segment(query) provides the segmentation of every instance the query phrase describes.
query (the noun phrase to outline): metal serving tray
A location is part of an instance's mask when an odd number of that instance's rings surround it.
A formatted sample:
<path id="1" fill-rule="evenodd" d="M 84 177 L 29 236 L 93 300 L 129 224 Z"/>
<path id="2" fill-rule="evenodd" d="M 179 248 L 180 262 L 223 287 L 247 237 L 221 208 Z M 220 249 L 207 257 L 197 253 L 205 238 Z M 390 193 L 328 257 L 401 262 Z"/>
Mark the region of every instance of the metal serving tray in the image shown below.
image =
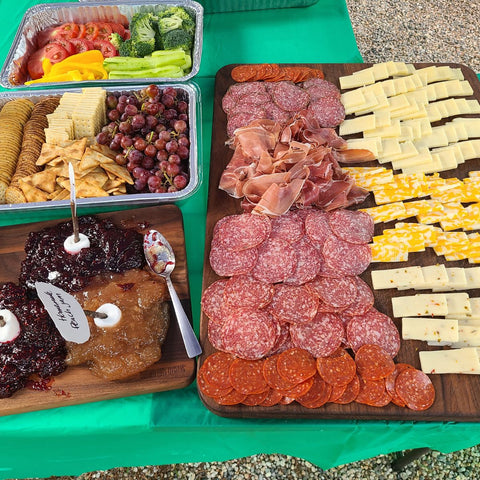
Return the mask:
<path id="1" fill-rule="evenodd" d="M 172 203 L 188 198 L 197 190 L 202 180 L 202 169 L 199 163 L 199 144 L 201 137 L 200 89 L 193 83 L 182 84 L 178 83 L 163 84 L 159 87 L 164 88 L 168 86 L 183 90 L 188 96 L 189 135 L 190 143 L 189 172 L 189 181 L 186 187 L 178 192 L 162 193 L 150 193 L 128 194 L 104 197 L 81 198 L 77 199 L 79 209 L 83 207 L 139 205 L 144 206 Z M 79 92 L 83 89 L 59 89 L 37 90 L 29 92 L 19 91 L 0 92 L 0 109 L 10 100 L 21 98 L 27 98 L 35 103 L 46 97 L 60 95 L 67 91 L 72 92 Z M 18 204 L 0 204 L 0 211 L 26 211 L 44 209 L 56 209 L 69 207 L 69 200 L 24 203 Z M 148 85 L 109 85 L 103 87 L 107 92 L 139 90 Z"/>
<path id="2" fill-rule="evenodd" d="M 65 87 L 84 86 L 90 84 L 122 84 L 184 82 L 195 76 L 199 72 L 201 58 L 203 37 L 203 7 L 197 2 L 190 0 L 179 0 L 175 1 L 161 0 L 130 1 L 126 0 L 105 0 L 103 1 L 91 1 L 75 3 L 56 3 L 35 5 L 27 10 L 20 24 L 13 42 L 0 73 L 0 84 L 6 88 L 22 88 L 51 87 L 60 88 Z M 75 81 L 51 83 L 38 83 L 33 86 L 19 85 L 12 83 L 11 76 L 14 71 L 14 64 L 19 62 L 25 73 L 28 56 L 36 50 L 35 37 L 38 32 L 49 27 L 68 22 L 85 23 L 91 21 L 100 21 L 117 22 L 127 25 L 130 20 L 135 13 L 146 11 L 160 11 L 169 6 L 182 6 L 194 15 L 196 20 L 196 29 L 192 57 L 192 68 L 188 74 L 179 78 L 141 78 L 89 81 Z M 24 82 L 29 78 L 27 73 Z"/>

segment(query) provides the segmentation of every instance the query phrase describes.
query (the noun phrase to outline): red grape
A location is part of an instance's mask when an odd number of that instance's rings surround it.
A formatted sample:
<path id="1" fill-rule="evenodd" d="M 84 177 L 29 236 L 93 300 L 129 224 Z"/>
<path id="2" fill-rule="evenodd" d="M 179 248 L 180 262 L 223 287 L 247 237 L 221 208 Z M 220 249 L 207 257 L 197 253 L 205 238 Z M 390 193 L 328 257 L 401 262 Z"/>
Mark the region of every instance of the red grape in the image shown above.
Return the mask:
<path id="1" fill-rule="evenodd" d="M 138 130 L 142 129 L 145 125 L 145 117 L 141 114 L 137 114 L 133 116 L 131 121 L 132 127 L 134 130 Z"/>
<path id="2" fill-rule="evenodd" d="M 132 104 L 127 104 L 125 108 L 125 113 L 130 116 L 133 116 L 137 114 L 138 112 L 138 110 L 136 106 Z"/>
<path id="3" fill-rule="evenodd" d="M 169 154 L 168 161 L 169 163 L 173 163 L 178 165 L 181 163 L 181 159 L 178 154 L 171 154 L 170 156 Z"/>
<path id="4" fill-rule="evenodd" d="M 150 144 L 146 146 L 144 150 L 145 155 L 146 155 L 153 158 L 156 155 L 157 151 L 156 147 L 154 145 Z"/>
<path id="5" fill-rule="evenodd" d="M 165 87 L 163 91 L 163 95 L 169 95 L 173 97 L 174 98 L 176 98 L 177 94 L 177 92 L 175 88 L 171 87 Z"/>
<path id="6" fill-rule="evenodd" d="M 181 170 L 181 168 L 178 164 L 172 163 L 168 163 L 168 165 L 166 168 L 166 173 L 170 176 L 175 176 L 179 174 Z"/>
<path id="7" fill-rule="evenodd" d="M 188 110 L 188 104 L 184 101 L 179 101 L 177 104 L 177 111 L 181 113 L 186 113 Z"/>
<path id="8" fill-rule="evenodd" d="M 174 128 L 177 133 L 185 133 L 187 129 L 187 123 L 183 120 L 176 120 L 173 126 Z"/>
<path id="9" fill-rule="evenodd" d="M 175 100 L 173 96 L 168 94 L 164 94 L 161 98 L 161 102 L 163 103 L 166 108 L 172 108 L 175 104 Z"/>
<path id="10" fill-rule="evenodd" d="M 175 176 L 173 180 L 174 186 L 179 190 L 185 188 L 188 182 L 187 177 L 184 175 L 180 174 L 176 176 Z"/>
<path id="11" fill-rule="evenodd" d="M 123 166 L 127 164 L 127 158 L 122 154 L 117 154 L 115 158 L 116 163 Z"/>
<path id="12" fill-rule="evenodd" d="M 142 166 L 146 169 L 148 170 L 154 167 L 155 161 L 152 157 L 146 156 L 145 156 L 142 161 Z"/>
<path id="13" fill-rule="evenodd" d="M 112 121 L 116 121 L 119 120 L 120 116 L 120 114 L 119 110 L 115 109 L 108 111 L 108 119 Z"/>
<path id="14" fill-rule="evenodd" d="M 139 150 L 140 151 L 144 151 L 147 146 L 147 144 L 146 140 L 142 138 L 137 138 L 139 139 L 135 140 L 134 145 L 135 149 Z"/>
<path id="15" fill-rule="evenodd" d="M 181 158 L 179 159 L 185 160 L 189 158 L 189 151 L 188 147 L 181 145 L 179 145 L 177 151 L 177 155 Z"/>
<path id="16" fill-rule="evenodd" d="M 178 148 L 178 143 L 175 139 L 171 140 L 166 144 L 165 148 L 167 151 L 167 152 L 171 154 L 176 152 Z"/>
<path id="17" fill-rule="evenodd" d="M 159 89 L 157 85 L 152 84 L 145 88 L 145 94 L 151 98 L 154 98 L 159 95 Z"/>

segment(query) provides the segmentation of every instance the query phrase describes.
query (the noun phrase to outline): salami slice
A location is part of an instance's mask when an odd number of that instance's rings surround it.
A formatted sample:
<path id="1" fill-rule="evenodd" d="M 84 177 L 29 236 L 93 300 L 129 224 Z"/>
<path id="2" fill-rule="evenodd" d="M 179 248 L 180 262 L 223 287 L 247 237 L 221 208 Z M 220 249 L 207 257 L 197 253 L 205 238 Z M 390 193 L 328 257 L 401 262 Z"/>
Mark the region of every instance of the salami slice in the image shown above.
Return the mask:
<path id="1" fill-rule="evenodd" d="M 395 365 L 391 357 L 382 348 L 377 345 L 371 345 L 367 344 L 360 347 L 355 354 L 355 362 L 360 376 L 367 380 L 378 380 L 386 378 L 389 375 L 395 370 Z"/>
<path id="2" fill-rule="evenodd" d="M 344 309 L 352 303 L 357 294 L 357 286 L 355 277 L 346 276 L 341 278 L 335 278 L 319 276 L 309 283 L 309 288 L 315 292 L 323 302 L 337 309 Z"/>
<path id="3" fill-rule="evenodd" d="M 225 350 L 243 359 L 250 360 L 260 359 L 270 352 L 276 340 L 276 326 L 272 317 L 267 313 L 259 310 L 245 309 L 237 309 L 228 316 L 223 326 L 222 331 L 221 340 L 224 346 Z"/>
<path id="4" fill-rule="evenodd" d="M 372 308 L 374 304 L 374 295 L 371 289 L 367 283 L 360 278 L 361 277 L 356 276 L 355 279 L 357 290 L 354 302 L 343 311 L 342 314 L 343 317 L 348 316 L 362 315 Z"/>
<path id="5" fill-rule="evenodd" d="M 315 375 L 316 371 L 316 366 L 315 359 L 305 350 L 298 348 L 293 348 L 283 352 L 278 356 L 277 363 L 277 368 L 279 373 L 283 378 L 296 384 L 302 382 Z"/>
<path id="6" fill-rule="evenodd" d="M 246 397 L 246 395 L 241 393 L 234 389 L 233 389 L 228 393 L 219 397 L 214 397 L 214 400 L 220 405 L 225 405 L 227 406 L 240 404 Z"/>
<path id="7" fill-rule="evenodd" d="M 238 275 L 230 278 L 226 283 L 223 296 L 225 305 L 230 308 L 235 308 L 242 307 L 246 308 L 259 309 L 264 307 L 270 303 L 272 299 L 274 291 L 273 285 L 261 282 L 248 275 Z"/>
<path id="8" fill-rule="evenodd" d="M 308 107 L 308 112 L 319 124 L 322 128 L 334 128 L 342 123 L 345 117 L 345 109 L 341 101 L 334 97 L 322 97 L 312 101 Z"/>
<path id="9" fill-rule="evenodd" d="M 281 284 L 275 285 L 275 291 L 271 302 L 269 306 L 270 313 L 279 321 L 294 324 L 304 324 L 312 321 L 316 314 L 318 303 L 318 298 L 309 291 L 306 287 Z"/>
<path id="10" fill-rule="evenodd" d="M 431 407 L 435 399 L 435 389 L 429 377 L 423 372 L 419 370 L 411 368 L 408 368 L 400 372 L 395 381 L 395 390 L 397 394 L 405 403 L 408 408 L 418 411 L 422 411 Z"/>
<path id="11" fill-rule="evenodd" d="M 282 109 L 272 101 L 269 102 L 262 105 L 265 112 L 266 118 L 273 120 L 279 123 L 285 123 L 292 117 L 291 113 L 286 111 Z"/>
<path id="12" fill-rule="evenodd" d="M 263 360 L 257 360 L 253 361 L 237 358 L 232 362 L 228 371 L 229 380 L 234 389 L 241 393 L 248 395 L 261 393 L 267 391 L 269 387 L 263 375 Z"/>
<path id="13" fill-rule="evenodd" d="M 342 323 L 338 316 L 332 313 L 318 313 L 311 322 L 304 324 L 291 324 L 290 329 L 290 333 L 293 343 L 296 347 L 301 348 L 306 350 L 315 357 L 325 357 L 333 354 L 340 346 L 344 337 L 344 328 Z"/>
<path id="14" fill-rule="evenodd" d="M 359 377 L 359 381 L 360 385 L 359 392 L 355 400 L 358 403 L 374 406 L 376 402 L 380 401 L 384 396 L 386 391 L 385 388 L 385 379 L 375 380 L 367 380 L 360 376 Z"/>
<path id="15" fill-rule="evenodd" d="M 356 399 L 360 389 L 360 383 L 358 375 L 355 375 L 351 382 L 347 384 L 344 392 L 341 396 L 334 401 L 334 403 L 343 404 L 348 404 L 352 402 Z"/>
<path id="16" fill-rule="evenodd" d="M 220 388 L 226 389 L 232 386 L 229 376 L 229 370 L 235 359 L 231 354 L 223 352 L 215 352 L 207 357 L 201 367 L 205 381 Z"/>
<path id="17" fill-rule="evenodd" d="M 247 395 L 245 399 L 241 402 L 244 405 L 250 406 L 254 406 L 261 405 L 267 397 L 269 394 L 269 390 L 260 393 Z"/>
<path id="18" fill-rule="evenodd" d="M 263 374 L 266 381 L 271 388 L 280 391 L 287 391 L 294 387 L 297 383 L 290 379 L 286 379 L 279 374 L 277 366 L 278 355 L 274 355 L 266 358 L 263 364 Z"/>
<path id="19" fill-rule="evenodd" d="M 267 103 L 271 101 L 271 95 L 266 91 L 262 92 L 257 92 L 244 95 L 239 98 L 238 104 L 243 104 L 252 106 L 257 105 L 262 105 Z"/>
<path id="20" fill-rule="evenodd" d="M 332 233 L 328 220 L 328 213 L 322 210 L 310 210 L 305 219 L 305 232 L 312 242 L 316 245 L 322 246 L 325 241 Z"/>
<path id="21" fill-rule="evenodd" d="M 225 347 L 223 343 L 222 334 L 222 330 L 223 324 L 221 323 L 209 321 L 207 327 L 207 333 L 208 339 L 212 346 L 216 349 L 221 351 L 225 351 Z"/>
<path id="22" fill-rule="evenodd" d="M 232 110 L 233 108 L 236 104 L 236 100 L 234 96 L 230 93 L 227 92 L 223 97 L 222 100 L 222 108 L 225 113 L 229 114 Z"/>
<path id="23" fill-rule="evenodd" d="M 371 261 L 371 250 L 369 245 L 361 244 L 353 244 L 342 240 L 331 234 L 324 242 L 322 252 L 325 264 L 325 266 L 334 271 L 348 275 L 358 275 L 364 272 L 368 267 Z"/>
<path id="24" fill-rule="evenodd" d="M 291 342 L 289 330 L 289 323 L 284 323 L 278 322 L 279 330 L 273 347 L 269 355 L 274 355 L 282 352 L 289 348 L 293 347 L 293 344 Z"/>
<path id="25" fill-rule="evenodd" d="M 205 395 L 211 397 L 218 397 L 225 396 L 233 390 L 233 387 L 231 386 L 223 388 L 210 383 L 205 380 L 205 375 L 203 369 L 200 369 L 197 376 L 197 386 L 200 392 Z"/>
<path id="26" fill-rule="evenodd" d="M 202 294 L 201 303 L 202 310 L 212 322 L 223 323 L 226 316 L 224 297 L 224 293 L 228 280 L 226 279 L 220 279 L 210 285 Z"/>
<path id="27" fill-rule="evenodd" d="M 271 92 L 273 100 L 278 106 L 284 110 L 292 112 L 292 111 L 297 112 L 307 107 L 310 101 L 310 97 L 307 91 L 297 86 L 292 82 L 278 82 Z"/>
<path id="28" fill-rule="evenodd" d="M 323 264 L 323 258 L 319 251 L 316 249 L 307 236 L 303 236 L 299 241 L 292 245 L 297 255 L 297 263 L 294 271 L 291 276 L 286 279 L 284 283 L 291 285 L 302 285 L 314 279 L 321 271 Z"/>
<path id="29" fill-rule="evenodd" d="M 329 224 L 333 233 L 339 238 L 350 243 L 361 244 L 366 244 L 371 242 L 374 234 L 374 225 L 372 217 L 368 213 L 360 211 L 355 211 L 344 209 L 338 209 L 338 210 L 331 212 L 328 218 Z"/>
<path id="30" fill-rule="evenodd" d="M 283 215 L 280 215 L 272 219 L 271 224 L 271 228 L 270 239 L 275 238 L 280 238 L 291 244 L 299 241 L 303 237 L 304 229 L 303 220 L 296 214 L 292 212 L 289 212 Z"/>
<path id="31" fill-rule="evenodd" d="M 269 407 L 276 405 L 280 402 L 283 397 L 282 393 L 279 391 L 272 388 L 267 392 L 268 393 L 266 397 L 260 405 L 262 406 Z"/>
<path id="32" fill-rule="evenodd" d="M 318 408 L 322 406 L 328 402 L 332 392 L 332 386 L 327 383 L 317 374 L 313 377 L 313 384 L 307 393 L 302 396 L 296 398 L 296 401 L 306 408 Z"/>
<path id="33" fill-rule="evenodd" d="M 237 108 L 237 113 L 229 115 L 227 122 L 227 133 L 228 137 L 233 137 L 235 130 L 247 126 L 252 122 L 260 118 L 264 115 L 263 110 L 264 109 L 260 109 L 260 112 L 253 113 L 249 112 L 238 112 L 238 104 L 233 108 Z"/>
<path id="34" fill-rule="evenodd" d="M 400 348 L 400 336 L 397 328 L 391 318 L 372 307 L 366 314 L 353 317 L 347 326 L 346 331 L 348 344 L 352 348 L 354 352 L 357 352 L 361 346 L 368 344 L 378 345 L 393 358 L 397 355 Z"/>
<path id="35" fill-rule="evenodd" d="M 237 103 L 230 111 L 227 122 L 227 128 L 230 121 L 237 123 L 237 121 L 234 117 L 238 115 L 244 114 L 249 114 L 249 116 L 244 118 L 249 118 L 248 122 L 240 126 L 240 128 L 246 126 L 254 120 L 260 119 L 266 117 L 265 107 L 261 104 L 253 104 L 244 102 L 244 98 L 248 97 L 242 97 Z M 253 101 L 255 101 L 254 99 L 258 97 L 252 97 Z M 257 101 L 261 101 L 260 99 Z"/>
<path id="36" fill-rule="evenodd" d="M 297 263 L 297 255 L 295 249 L 288 242 L 278 239 L 268 239 L 261 244 L 258 249 L 258 258 L 252 272 L 254 278 L 265 283 L 277 283 L 282 282 L 291 276 L 295 270 Z"/>
<path id="37" fill-rule="evenodd" d="M 386 385 L 386 389 L 392 398 L 391 401 L 396 405 L 401 407 L 405 407 L 405 402 L 400 398 L 396 392 L 395 387 L 396 378 L 398 377 L 399 373 L 408 368 L 415 368 L 408 364 L 403 363 L 399 363 L 395 365 L 395 370 L 391 374 L 386 377 L 385 381 Z"/>
<path id="38" fill-rule="evenodd" d="M 332 83 L 326 80 L 314 77 L 305 81 L 302 88 L 306 89 L 309 94 L 312 102 L 320 98 L 329 97 L 340 99 L 341 95 L 340 90 Z"/>
<path id="39" fill-rule="evenodd" d="M 231 215 L 223 218 L 214 229 L 215 238 L 222 247 L 236 252 L 247 249 L 250 249 L 259 245 L 269 236 L 271 229 L 271 223 L 270 218 L 264 215 L 246 214 L 241 214 L 237 215 Z"/>
<path id="40" fill-rule="evenodd" d="M 352 381 L 356 374 L 356 363 L 346 350 L 342 349 L 338 349 L 335 353 L 328 357 L 319 357 L 316 361 L 318 371 L 321 377 L 328 383 L 335 387 L 338 386 L 345 386 Z"/>
<path id="41" fill-rule="evenodd" d="M 258 250 L 256 247 L 236 252 L 223 247 L 217 243 L 212 241 L 209 257 L 210 264 L 215 273 L 220 276 L 230 276 L 247 274 L 252 271 L 257 261 L 258 255 Z"/>
<path id="42" fill-rule="evenodd" d="M 231 85 L 227 91 L 227 93 L 232 95 L 234 98 L 238 99 L 246 95 L 258 93 L 262 93 L 266 91 L 265 84 L 262 82 L 250 82 L 246 83 L 238 83 Z"/>

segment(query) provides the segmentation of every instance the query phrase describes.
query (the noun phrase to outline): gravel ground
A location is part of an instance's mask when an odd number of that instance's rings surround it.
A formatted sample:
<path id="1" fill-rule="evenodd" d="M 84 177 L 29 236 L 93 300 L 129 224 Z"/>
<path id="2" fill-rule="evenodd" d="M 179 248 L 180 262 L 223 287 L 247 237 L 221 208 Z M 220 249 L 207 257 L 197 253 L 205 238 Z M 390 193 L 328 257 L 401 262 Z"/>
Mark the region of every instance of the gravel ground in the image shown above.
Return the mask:
<path id="1" fill-rule="evenodd" d="M 365 62 L 378 62 L 392 60 L 411 62 L 449 62 L 462 63 L 480 73 L 480 0 L 346 0 L 359 49 Z M 392 470 L 392 464 L 402 452 L 377 457 L 330 469 L 325 471 L 302 459 L 283 455 L 260 455 L 224 462 L 199 463 L 175 465 L 118 468 L 110 470 L 85 473 L 77 477 L 51 477 L 57 480 L 84 480 L 157 479 L 199 480 L 216 479 L 255 480 L 448 480 L 480 479 L 480 447 L 476 447 L 449 454 L 429 452 L 399 472 Z"/>

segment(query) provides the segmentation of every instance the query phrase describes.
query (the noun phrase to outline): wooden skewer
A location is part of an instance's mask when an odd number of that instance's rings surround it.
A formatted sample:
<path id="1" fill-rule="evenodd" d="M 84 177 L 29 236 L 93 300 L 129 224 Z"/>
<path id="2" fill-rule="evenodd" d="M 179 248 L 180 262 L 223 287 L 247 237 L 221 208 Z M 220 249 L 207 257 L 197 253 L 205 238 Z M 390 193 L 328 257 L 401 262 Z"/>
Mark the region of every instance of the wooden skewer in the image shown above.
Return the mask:
<path id="1" fill-rule="evenodd" d="M 94 311 L 88 310 L 84 310 L 84 313 L 88 316 L 95 318 L 105 319 L 109 316 L 105 313 Z"/>

